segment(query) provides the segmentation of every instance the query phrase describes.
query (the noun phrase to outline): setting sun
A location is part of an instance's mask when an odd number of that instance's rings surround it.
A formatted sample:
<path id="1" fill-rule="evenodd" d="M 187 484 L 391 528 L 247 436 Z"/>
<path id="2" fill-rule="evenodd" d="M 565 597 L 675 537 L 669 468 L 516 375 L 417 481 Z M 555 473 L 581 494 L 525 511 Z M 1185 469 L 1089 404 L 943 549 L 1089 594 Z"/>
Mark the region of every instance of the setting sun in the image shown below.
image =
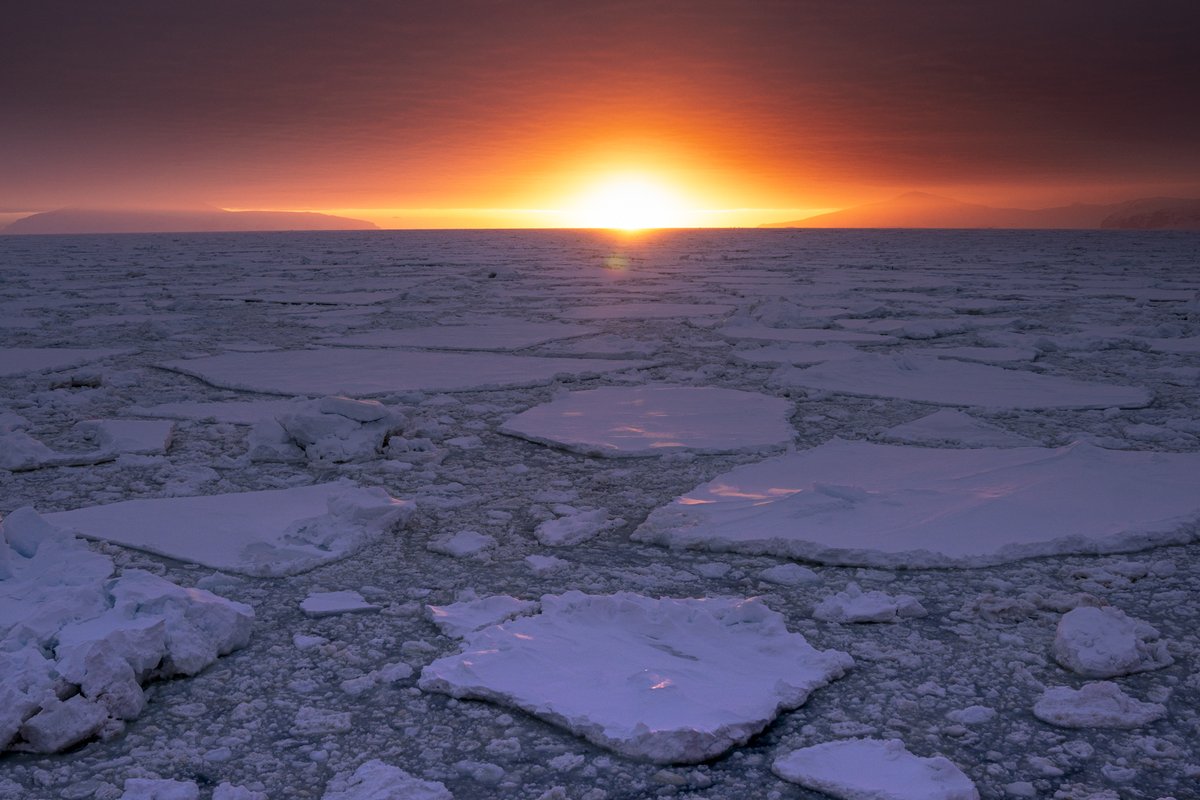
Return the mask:
<path id="1" fill-rule="evenodd" d="M 691 210 L 679 194 L 652 179 L 639 176 L 620 176 L 608 179 L 590 188 L 566 209 L 568 224 L 574 227 L 634 230 L 650 228 L 681 227 L 691 224 Z"/>

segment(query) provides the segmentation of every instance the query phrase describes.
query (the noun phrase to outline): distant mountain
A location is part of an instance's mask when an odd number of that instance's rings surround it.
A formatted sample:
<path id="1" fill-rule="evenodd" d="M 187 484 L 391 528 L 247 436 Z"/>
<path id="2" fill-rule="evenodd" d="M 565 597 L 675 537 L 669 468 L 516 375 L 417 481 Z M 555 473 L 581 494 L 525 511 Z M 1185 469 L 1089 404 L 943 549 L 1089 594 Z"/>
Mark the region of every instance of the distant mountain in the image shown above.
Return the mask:
<path id="1" fill-rule="evenodd" d="M 921 192 L 910 192 L 888 201 L 863 205 L 793 221 L 768 224 L 760 227 L 850 228 L 982 228 L 1061 229 L 1200 227 L 1195 221 L 1200 201 L 1159 199 L 1105 205 L 1081 204 L 1033 210 L 995 207 L 962 202 L 942 196 Z"/>
<path id="2" fill-rule="evenodd" d="M 1200 200 L 1195 200 L 1172 198 L 1148 198 L 1125 203 L 1101 221 L 1101 228 L 1130 229 L 1144 230 L 1153 229 L 1186 230 L 1200 230 Z"/>
<path id="3" fill-rule="evenodd" d="M 5 234 L 56 234 L 270 231 L 331 230 L 368 230 L 378 228 L 372 222 L 313 212 L 245 211 L 233 212 L 215 208 L 205 208 L 165 211 L 105 210 L 69 208 L 35 214 L 16 220 L 0 231 Z"/>

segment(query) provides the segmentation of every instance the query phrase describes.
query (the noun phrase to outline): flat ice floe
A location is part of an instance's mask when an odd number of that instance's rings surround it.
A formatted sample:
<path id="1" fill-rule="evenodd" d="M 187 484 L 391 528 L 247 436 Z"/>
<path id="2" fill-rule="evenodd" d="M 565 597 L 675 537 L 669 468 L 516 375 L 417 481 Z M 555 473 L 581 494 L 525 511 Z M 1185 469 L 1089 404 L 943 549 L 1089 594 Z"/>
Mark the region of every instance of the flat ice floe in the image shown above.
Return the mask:
<path id="1" fill-rule="evenodd" d="M 406 391 L 452 391 L 547 384 L 561 374 L 580 375 L 604 373 L 645 366 L 645 362 L 609 359 L 552 358 L 498 354 L 451 353 L 357 348 L 334 348 L 256 353 L 229 353 L 195 359 L 166 362 L 162 367 L 193 376 L 218 387 L 285 395 L 336 395 L 367 396 Z"/>
<path id="2" fill-rule="evenodd" d="M 776 328 L 756 323 L 744 322 L 739 320 L 730 322 L 716 331 L 720 335 L 730 339 L 741 340 L 789 342 L 803 344 L 840 343 L 859 344 L 892 344 L 898 340 L 893 336 L 873 333 L 824 328 Z"/>
<path id="3" fill-rule="evenodd" d="M 1061 448 L 945 449 L 897 446 L 835 440 L 810 450 L 775 457 L 729 471 L 651 513 L 631 538 L 676 547 L 698 547 L 800 558 L 834 564 L 897 567 L 983 566 L 1051 554 L 1124 552 L 1196 539 L 1200 507 L 1200 455 L 1105 450 L 1082 442 Z"/>
<path id="4" fill-rule="evenodd" d="M 923 758 L 910 753 L 900 740 L 853 739 L 825 743 L 792 751 L 776 759 L 771 768 L 781 778 L 844 800 L 978 800 L 979 794 L 972 781 L 955 765 L 944 757 Z"/>
<path id="5" fill-rule="evenodd" d="M 1148 405 L 1153 397 L 1144 388 L 1080 381 L 1068 378 L 926 356 L 896 356 L 864 354 L 854 359 L 828 361 L 806 369 L 783 368 L 771 378 L 774 385 L 809 388 L 869 397 L 893 398 L 944 405 L 1020 409 L 1047 409 L 1136 408 Z"/>
<path id="6" fill-rule="evenodd" d="M 466 634 L 461 653 L 436 660 L 423 669 L 419 685 L 423 690 L 493 701 L 528 712 L 618 753 L 658 763 L 695 763 L 712 758 L 749 739 L 783 711 L 801 706 L 814 690 L 841 676 L 854 662 L 847 653 L 815 650 L 801 635 L 787 631 L 783 617 L 755 599 L 655 599 L 630 593 L 596 596 L 575 591 L 541 598 L 541 613 Z"/>
<path id="7" fill-rule="evenodd" d="M 607 305 L 579 306 L 562 311 L 559 316 L 565 319 L 590 320 L 625 319 L 645 319 L 717 316 L 733 311 L 734 307 L 729 305 L 661 302 L 620 302 Z"/>
<path id="8" fill-rule="evenodd" d="M 574 392 L 516 415 L 503 424 L 501 432 L 591 456 L 650 456 L 682 450 L 706 453 L 732 452 L 784 446 L 796 435 L 788 420 L 790 401 L 753 392 L 709 387 L 652 386 L 614 387 Z"/>
<path id="9" fill-rule="evenodd" d="M 328 339 L 324 343 L 346 346 L 398 347 L 433 349 L 499 351 L 519 349 L 551 341 L 597 333 L 595 328 L 560 322 L 545 322 L 516 319 L 505 319 L 474 324 L 449 324 L 397 330 L 376 330 Z"/>
<path id="10" fill-rule="evenodd" d="M 148 406 L 132 406 L 124 412 L 132 416 L 156 417 L 168 419 L 202 421 L 248 425 L 276 419 L 280 415 L 297 409 L 299 401 L 294 399 L 223 401 L 217 402 L 185 401 L 164 403 Z"/>
<path id="11" fill-rule="evenodd" d="M 13 348 L 0 348 L 0 377 L 10 377 L 29 373 L 67 369 L 129 352 L 127 349 L 115 348 Z"/>
<path id="12" fill-rule="evenodd" d="M 114 562 L 25 508 L 12 513 L 0 523 L 0 752 L 12 748 L 46 753 L 64 750 L 104 730 L 119 731 L 120 721 L 137 718 L 146 704 L 141 685 L 152 678 L 194 674 L 226 653 L 248 644 L 254 610 L 199 589 L 185 589 L 142 570 L 128 570 L 114 579 Z"/>
<path id="13" fill-rule="evenodd" d="M 1055 687 L 1047 689 L 1034 704 L 1033 713 L 1038 719 L 1057 726 L 1071 728 L 1088 728 L 1095 727 L 1129 729 L 1144 726 L 1167 715 L 1166 707 L 1157 703 L 1144 703 L 1128 695 L 1116 684 L 1106 680 L 1085 684 L 1078 691 L 1068 687 Z"/>
<path id="14" fill-rule="evenodd" d="M 1023 436 L 1006 431 L 955 409 L 942 409 L 916 420 L 891 427 L 883 432 L 883 436 L 892 439 L 920 444 L 952 443 L 974 447 L 1004 447 L 1033 446 L 1039 443 Z"/>
<path id="15" fill-rule="evenodd" d="M 133 500 L 44 515 L 49 522 L 89 538 L 102 539 L 145 551 L 230 572 L 258 576 L 279 576 L 296 574 L 348 556 L 408 520 L 413 510 L 412 502 L 393 499 L 380 488 L 359 488 L 335 482 L 287 489 L 190 497 Z"/>

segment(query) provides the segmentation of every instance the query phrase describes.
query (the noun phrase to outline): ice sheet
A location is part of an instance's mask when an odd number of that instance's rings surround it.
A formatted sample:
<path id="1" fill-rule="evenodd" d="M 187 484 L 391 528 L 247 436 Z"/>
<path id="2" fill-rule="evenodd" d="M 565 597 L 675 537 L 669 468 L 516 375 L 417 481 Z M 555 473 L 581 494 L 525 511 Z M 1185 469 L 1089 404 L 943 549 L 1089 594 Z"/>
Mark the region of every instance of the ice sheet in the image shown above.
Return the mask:
<path id="1" fill-rule="evenodd" d="M 631 538 L 665 545 L 774 554 L 837 564 L 921 567 L 958 566 L 976 567 L 1050 554 L 1121 552 L 1195 539 L 1200 518 L 1200 455 L 1110 451 L 1080 442 L 1063 448 L 947 449 L 894 446 L 835 440 L 819 447 L 740 467 L 696 488 L 650 514 Z"/>
<path id="2" fill-rule="evenodd" d="M 597 333 L 595 328 L 559 322 L 543 322 L 518 319 L 506 319 L 477 324 L 443 325 L 394 330 L 374 330 L 325 340 L 325 343 L 344 346 L 403 347 L 429 349 L 499 351 L 520 349 L 550 341 Z"/>
<path id="3" fill-rule="evenodd" d="M 78 366 L 129 352 L 128 350 L 119 348 L 51 348 L 5 347 L 0 349 L 0 377 L 10 377 L 29 373 L 60 370 Z"/>

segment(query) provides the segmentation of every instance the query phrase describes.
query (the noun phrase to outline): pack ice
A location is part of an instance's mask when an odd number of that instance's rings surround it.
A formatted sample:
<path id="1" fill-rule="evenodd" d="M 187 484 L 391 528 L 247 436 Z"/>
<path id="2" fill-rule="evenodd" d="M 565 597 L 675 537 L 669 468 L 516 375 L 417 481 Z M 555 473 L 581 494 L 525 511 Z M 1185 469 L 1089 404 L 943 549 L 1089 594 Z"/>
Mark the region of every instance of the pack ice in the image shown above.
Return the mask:
<path id="1" fill-rule="evenodd" d="M 126 348 L 30 348 L 6 347 L 0 349 L 0 377 L 10 377 L 29 373 L 60 370 L 78 366 L 129 352 Z"/>
<path id="2" fill-rule="evenodd" d="M 808 559 L 833 564 L 896 567 L 982 566 L 1051 554 L 1123 552 L 1195 539 L 1200 510 L 1200 455 L 1106 450 L 1082 442 L 1060 448 L 948 449 L 896 446 L 836 440 L 806 451 L 774 457 L 730 471 L 653 511 L 631 538 L 676 547 L 697 547 Z"/>
<path id="3" fill-rule="evenodd" d="M 588 455 L 601 456 L 651 456 L 681 450 L 708 453 L 733 452 L 783 446 L 796 435 L 788 420 L 792 404 L 787 400 L 753 392 L 709 387 L 651 386 L 609 387 L 570 393 L 512 417 L 499 429 L 504 433 Z"/>
<path id="4" fill-rule="evenodd" d="M 462 652 L 436 660 L 423 669 L 419 688 L 462 698 L 484 699 L 519 708 L 620 754 L 657 763 L 697 763 L 721 754 L 761 731 L 782 711 L 800 707 L 812 691 L 843 675 L 854 663 L 848 654 L 836 650 L 817 651 L 801 635 L 787 631 L 783 617 L 756 599 L 656 599 L 631 593 L 591 595 L 573 591 L 541 598 L 541 613 L 465 634 Z"/>
<path id="5" fill-rule="evenodd" d="M 285 489 L 191 497 L 132 500 L 45 515 L 48 521 L 89 538 L 103 539 L 171 558 L 247 575 L 273 577 L 296 574 L 351 555 L 397 526 L 405 524 L 415 509 L 412 502 L 394 499 L 379 487 L 363 488 L 338 482 Z"/>
<path id="6" fill-rule="evenodd" d="M 482 321 L 472 324 L 450 324 L 394 330 L 375 330 L 328 339 L 326 343 L 346 346 L 399 347 L 446 350 L 508 350 L 524 348 L 550 341 L 596 333 L 596 328 L 560 322 L 543 322 L 512 318 Z"/>
<path id="7" fill-rule="evenodd" d="M 852 739 L 825 743 L 792 751 L 777 758 L 772 765 L 773 771 L 781 778 L 844 800 L 978 800 L 979 794 L 972 781 L 956 766 L 944 757 L 923 758 L 910 753 L 899 740 Z"/>
<path id="8" fill-rule="evenodd" d="M 1152 395 L 1143 388 L 1081 381 L 1064 377 L 929 356 L 907 355 L 896 356 L 865 353 L 855 358 L 827 361 L 807 369 L 781 368 L 772 377 L 773 385 L 809 388 L 862 396 L 900 399 L 944 405 L 1018 409 L 1049 409 L 1136 408 L 1149 405 Z"/>
<path id="9" fill-rule="evenodd" d="M 61 751 L 91 737 L 120 731 L 122 721 L 137 718 L 146 702 L 140 685 L 151 679 L 195 674 L 223 655 L 248 644 L 254 610 L 199 589 L 185 589 L 142 570 L 128 570 L 115 578 L 112 560 L 89 549 L 87 545 L 25 507 L 8 515 L 0 524 L 0 752 L 9 749 L 46 753 Z"/>

